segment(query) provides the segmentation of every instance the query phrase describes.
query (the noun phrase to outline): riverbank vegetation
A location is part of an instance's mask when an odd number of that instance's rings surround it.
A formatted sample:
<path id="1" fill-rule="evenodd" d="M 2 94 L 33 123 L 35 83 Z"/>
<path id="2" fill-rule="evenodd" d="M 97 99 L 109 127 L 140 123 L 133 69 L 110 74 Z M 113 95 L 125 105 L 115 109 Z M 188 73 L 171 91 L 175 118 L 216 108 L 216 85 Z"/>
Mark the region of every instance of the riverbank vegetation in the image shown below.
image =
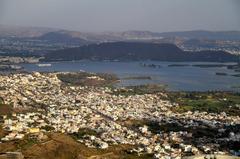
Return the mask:
<path id="1" fill-rule="evenodd" d="M 101 73 L 92 73 L 82 72 L 78 72 L 76 73 L 61 73 L 57 75 L 59 79 L 60 80 L 66 84 L 71 85 L 92 86 L 110 86 L 115 83 L 119 80 L 117 76 L 113 74 Z"/>

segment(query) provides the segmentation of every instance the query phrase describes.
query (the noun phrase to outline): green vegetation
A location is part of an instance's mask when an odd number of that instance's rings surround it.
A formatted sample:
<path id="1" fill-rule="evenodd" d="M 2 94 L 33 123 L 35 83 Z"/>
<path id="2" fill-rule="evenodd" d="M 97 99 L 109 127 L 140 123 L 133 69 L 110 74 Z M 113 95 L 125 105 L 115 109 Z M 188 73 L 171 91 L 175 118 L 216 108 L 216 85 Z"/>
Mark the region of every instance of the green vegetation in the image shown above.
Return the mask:
<path id="1" fill-rule="evenodd" d="M 91 86 L 110 86 L 118 81 L 118 77 L 112 74 L 102 73 L 95 73 L 79 72 L 77 73 L 71 73 L 59 74 L 57 75 L 60 80 L 65 83 L 70 85 L 74 85 Z"/>
<path id="2" fill-rule="evenodd" d="M 51 131 L 55 130 L 55 128 L 51 126 L 47 125 L 43 127 L 40 128 L 46 130 L 47 131 Z"/>
<path id="3" fill-rule="evenodd" d="M 73 137 L 78 139 L 82 138 L 86 135 L 100 136 L 99 135 L 99 133 L 98 133 L 94 130 L 86 128 L 80 128 L 77 133 L 73 133 Z"/>
<path id="4" fill-rule="evenodd" d="M 38 143 L 37 139 L 32 138 L 29 136 L 27 136 L 23 139 L 25 140 L 20 140 L 16 141 L 16 146 L 21 149 L 25 149 L 25 150 L 29 148 Z"/>
<path id="5" fill-rule="evenodd" d="M 166 86 L 164 85 L 153 84 L 149 84 L 147 85 L 131 86 L 123 88 L 118 89 L 113 91 L 113 94 L 116 95 L 121 95 L 126 96 L 135 95 L 152 94 L 161 92 L 165 91 Z"/>
<path id="6" fill-rule="evenodd" d="M 123 122 L 123 124 L 127 127 L 128 127 L 133 130 L 138 131 L 139 129 L 139 127 L 148 126 L 148 129 L 153 133 L 157 134 L 161 131 L 160 126 L 158 122 L 149 120 L 150 119 L 140 120 L 135 119 L 133 120 L 128 120 Z"/>
<path id="7" fill-rule="evenodd" d="M 162 122 L 160 123 L 156 121 L 152 121 L 147 119 L 144 120 L 128 120 L 123 122 L 125 126 L 126 126 L 134 130 L 139 131 L 139 127 L 147 126 L 149 131 L 154 134 L 158 134 L 161 132 L 167 133 L 171 132 L 175 132 L 184 131 L 191 132 L 194 137 L 195 138 L 199 138 L 206 137 L 215 138 L 218 133 L 218 131 L 217 129 L 205 126 L 198 126 L 197 128 L 193 126 L 187 127 L 183 127 L 185 126 L 177 123 L 164 123 Z M 186 142 L 188 142 L 187 140 Z"/>
<path id="8" fill-rule="evenodd" d="M 218 113 L 225 112 L 230 115 L 239 115 L 240 113 L 240 93 L 220 92 L 206 92 L 202 93 L 198 92 L 175 92 L 171 93 L 168 93 L 169 97 L 170 100 L 179 104 L 179 106 L 174 108 L 174 111 L 182 112 L 191 111 L 205 111 L 211 113 Z"/>

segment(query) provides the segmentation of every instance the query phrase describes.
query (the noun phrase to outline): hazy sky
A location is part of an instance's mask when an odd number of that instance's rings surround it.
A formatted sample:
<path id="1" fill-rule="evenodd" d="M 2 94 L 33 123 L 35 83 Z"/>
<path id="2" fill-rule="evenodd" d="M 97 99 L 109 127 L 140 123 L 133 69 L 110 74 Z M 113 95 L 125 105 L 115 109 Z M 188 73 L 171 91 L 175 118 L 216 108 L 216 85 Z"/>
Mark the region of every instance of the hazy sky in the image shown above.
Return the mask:
<path id="1" fill-rule="evenodd" d="M 136 30 L 145 30 L 162 32 L 167 31 L 194 30 L 204 29 L 205 30 L 240 30 L 240 0 L 0 0 L 0 24 L 27 26 L 42 26 L 59 28 L 82 31 L 113 31 Z"/>

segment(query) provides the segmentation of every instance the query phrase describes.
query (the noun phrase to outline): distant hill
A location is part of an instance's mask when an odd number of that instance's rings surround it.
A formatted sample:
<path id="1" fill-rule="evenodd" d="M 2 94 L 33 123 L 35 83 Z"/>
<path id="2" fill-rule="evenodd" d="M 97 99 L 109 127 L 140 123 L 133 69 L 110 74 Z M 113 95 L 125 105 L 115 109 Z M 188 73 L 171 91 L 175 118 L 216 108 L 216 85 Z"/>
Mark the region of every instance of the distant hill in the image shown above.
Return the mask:
<path id="1" fill-rule="evenodd" d="M 67 32 L 57 31 L 55 32 L 49 32 L 45 34 L 44 34 L 41 36 L 36 38 L 36 39 L 41 40 L 47 41 L 53 43 L 60 43 L 69 44 L 84 45 L 89 44 L 89 42 L 83 39 L 71 36 L 72 35 L 65 33 Z"/>
<path id="2" fill-rule="evenodd" d="M 156 32 L 144 31 L 126 31 L 124 32 L 106 32 L 98 34 L 97 36 L 100 37 L 102 36 L 109 37 L 112 39 L 127 40 L 151 40 L 167 38 L 177 38 L 175 37 L 186 39 L 199 39 L 218 40 L 240 40 L 240 31 L 194 31 L 166 32 L 160 33 Z"/>
<path id="3" fill-rule="evenodd" d="M 128 42 L 114 42 L 112 43 L 108 43 L 94 44 L 86 46 L 75 48 L 65 49 L 56 51 L 46 54 L 45 59 L 46 61 L 67 60 L 79 60 L 83 59 L 100 60 L 148 60 L 171 61 L 203 61 L 220 62 L 224 62 L 237 61 L 238 59 L 237 57 L 226 52 L 222 51 L 215 51 L 189 52 L 185 52 L 180 49 L 176 46 L 172 44 L 158 44 L 150 43 Z"/>
<path id="4" fill-rule="evenodd" d="M 12 36 L 21 38 L 24 37 L 28 37 L 32 38 L 33 37 L 37 37 L 42 36 L 42 35 L 47 33 L 50 32 L 58 31 L 59 29 L 50 28 L 38 27 L 28 27 L 12 26 L 4 25 L 0 25 L 0 37 L 12 37 Z"/>
<path id="5" fill-rule="evenodd" d="M 215 31 L 217 32 L 211 31 L 185 31 L 183 32 L 171 32 L 159 33 L 158 35 L 166 38 L 171 37 L 178 37 L 192 39 L 200 39 L 217 40 L 240 40 L 240 31 Z"/>

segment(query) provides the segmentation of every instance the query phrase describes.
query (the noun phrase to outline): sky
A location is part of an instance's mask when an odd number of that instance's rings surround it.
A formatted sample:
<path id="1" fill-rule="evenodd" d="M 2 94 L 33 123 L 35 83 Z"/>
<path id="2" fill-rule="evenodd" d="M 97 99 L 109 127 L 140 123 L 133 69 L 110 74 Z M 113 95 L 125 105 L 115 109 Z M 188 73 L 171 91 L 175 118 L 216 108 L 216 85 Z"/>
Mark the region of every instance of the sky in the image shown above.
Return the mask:
<path id="1" fill-rule="evenodd" d="M 227 30 L 240 30 L 240 0 L 0 0 L 0 24 L 10 25 L 27 26 L 49 27 L 88 32 L 118 31 L 135 30 L 145 30 L 159 32 L 177 31 L 196 30 L 210 30 L 214 31 Z"/>

